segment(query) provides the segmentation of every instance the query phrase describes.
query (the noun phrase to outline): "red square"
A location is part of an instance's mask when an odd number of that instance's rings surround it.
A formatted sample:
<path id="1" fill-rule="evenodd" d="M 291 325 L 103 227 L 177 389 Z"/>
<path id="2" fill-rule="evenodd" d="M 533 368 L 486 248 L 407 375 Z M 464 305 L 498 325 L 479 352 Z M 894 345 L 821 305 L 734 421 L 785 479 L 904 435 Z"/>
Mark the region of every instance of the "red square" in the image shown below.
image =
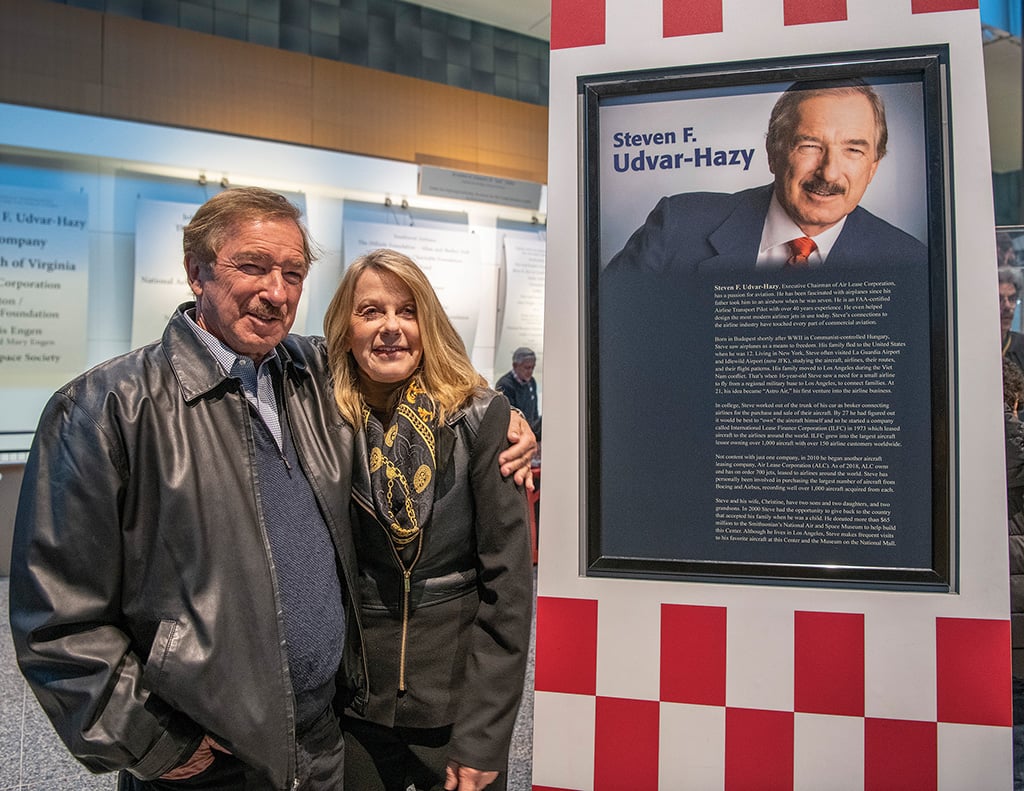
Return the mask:
<path id="1" fill-rule="evenodd" d="M 937 723 L 930 722 L 879 719 L 867 718 L 865 722 L 864 757 L 865 774 L 864 791 L 936 791 L 938 779 L 937 754 Z"/>
<path id="2" fill-rule="evenodd" d="M 596 694 L 596 666 L 598 602 L 594 600 L 542 597 L 538 597 L 537 608 L 535 690 L 590 695 Z"/>
<path id="3" fill-rule="evenodd" d="M 691 606 L 662 604 L 661 610 L 660 699 L 668 702 L 721 706 L 725 706 L 726 674 L 726 607 Z"/>
<path id="4" fill-rule="evenodd" d="M 976 9 L 980 8 L 978 0 L 912 0 L 911 5 L 911 9 L 912 13 L 927 13 L 951 11 Z"/>
<path id="5" fill-rule="evenodd" d="M 726 708 L 725 770 L 725 791 L 792 791 L 794 784 L 794 716 L 792 712 L 731 708 Z"/>
<path id="6" fill-rule="evenodd" d="M 723 28 L 723 0 L 663 0 L 663 37 L 671 37 L 722 32 Z"/>
<path id="7" fill-rule="evenodd" d="M 594 752 L 595 756 L 594 775 L 594 791 L 620 791 L 624 789 L 658 789 L 659 724 L 660 708 L 658 701 L 653 701 L 598 697 L 596 701 Z"/>
<path id="8" fill-rule="evenodd" d="M 1012 726 L 1011 679 L 1011 649 L 1010 624 L 1008 620 L 936 618 L 937 719 L 942 722 L 983 725 Z"/>
<path id="9" fill-rule="evenodd" d="M 550 49 L 569 48 L 605 44 L 605 0 L 551 0 L 551 26 Z"/>
<path id="10" fill-rule="evenodd" d="M 846 0 L 784 0 L 784 26 L 841 21 L 847 20 L 847 5 Z"/>
<path id="11" fill-rule="evenodd" d="M 862 614 L 807 612 L 797 611 L 795 615 L 794 630 L 794 703 L 796 711 L 801 712 L 847 716 L 864 716 L 864 618 Z"/>

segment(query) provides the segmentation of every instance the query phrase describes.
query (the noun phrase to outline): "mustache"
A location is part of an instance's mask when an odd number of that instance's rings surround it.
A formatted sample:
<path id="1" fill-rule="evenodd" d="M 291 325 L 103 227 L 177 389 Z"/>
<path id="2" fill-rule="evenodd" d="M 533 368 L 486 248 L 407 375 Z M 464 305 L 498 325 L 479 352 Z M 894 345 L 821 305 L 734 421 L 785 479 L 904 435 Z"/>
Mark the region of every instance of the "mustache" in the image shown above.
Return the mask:
<path id="1" fill-rule="evenodd" d="M 841 184 L 829 182 L 818 176 L 811 176 L 800 184 L 804 190 L 827 196 L 845 194 L 846 188 Z"/>
<path id="2" fill-rule="evenodd" d="M 257 304 L 250 308 L 250 312 L 263 320 L 284 320 L 284 311 L 279 307 L 261 299 Z"/>

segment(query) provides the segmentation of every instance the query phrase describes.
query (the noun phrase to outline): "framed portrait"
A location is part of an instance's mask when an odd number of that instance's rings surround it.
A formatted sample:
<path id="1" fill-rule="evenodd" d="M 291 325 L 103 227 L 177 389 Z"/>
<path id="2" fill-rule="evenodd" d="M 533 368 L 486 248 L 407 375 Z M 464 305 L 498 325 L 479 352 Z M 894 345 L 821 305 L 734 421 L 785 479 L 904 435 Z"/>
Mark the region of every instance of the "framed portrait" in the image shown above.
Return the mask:
<path id="1" fill-rule="evenodd" d="M 948 591 L 955 587 L 953 416 L 951 282 L 949 141 L 943 120 L 947 113 L 947 50 L 934 46 L 583 76 L 578 79 L 583 159 L 582 293 L 585 575 Z"/>

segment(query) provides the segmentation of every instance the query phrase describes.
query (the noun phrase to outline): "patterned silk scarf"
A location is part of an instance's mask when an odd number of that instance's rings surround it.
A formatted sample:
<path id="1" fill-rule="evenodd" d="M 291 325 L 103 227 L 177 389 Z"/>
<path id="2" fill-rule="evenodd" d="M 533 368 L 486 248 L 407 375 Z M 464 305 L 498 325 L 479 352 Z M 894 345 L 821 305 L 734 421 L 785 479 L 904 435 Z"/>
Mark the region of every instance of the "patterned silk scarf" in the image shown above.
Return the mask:
<path id="1" fill-rule="evenodd" d="M 388 528 L 394 545 L 399 549 L 416 540 L 432 511 L 436 463 L 435 450 L 435 407 L 418 377 L 414 377 L 404 389 L 387 427 L 365 405 L 362 414 L 367 440 L 371 489 L 377 515 Z"/>

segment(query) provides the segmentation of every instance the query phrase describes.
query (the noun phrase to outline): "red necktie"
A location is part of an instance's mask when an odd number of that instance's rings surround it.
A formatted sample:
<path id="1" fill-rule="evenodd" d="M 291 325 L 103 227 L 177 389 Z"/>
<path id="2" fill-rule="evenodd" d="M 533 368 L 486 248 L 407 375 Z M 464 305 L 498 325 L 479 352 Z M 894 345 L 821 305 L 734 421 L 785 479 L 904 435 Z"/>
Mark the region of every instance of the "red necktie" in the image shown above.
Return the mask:
<path id="1" fill-rule="evenodd" d="M 816 243 L 811 239 L 807 237 L 800 237 L 787 242 L 792 254 L 787 261 L 787 266 L 799 268 L 807 267 L 809 255 L 816 250 Z"/>

